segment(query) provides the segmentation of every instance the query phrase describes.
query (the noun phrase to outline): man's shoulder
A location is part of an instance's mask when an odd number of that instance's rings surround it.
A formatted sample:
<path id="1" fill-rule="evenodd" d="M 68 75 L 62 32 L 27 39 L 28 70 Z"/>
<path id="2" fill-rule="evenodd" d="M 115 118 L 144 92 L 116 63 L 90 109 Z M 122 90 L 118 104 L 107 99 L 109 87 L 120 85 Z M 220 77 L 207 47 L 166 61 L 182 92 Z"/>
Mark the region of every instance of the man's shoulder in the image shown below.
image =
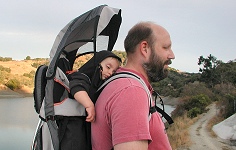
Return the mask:
<path id="1" fill-rule="evenodd" d="M 135 77 L 129 76 L 128 77 L 125 73 L 124 75 L 120 74 L 117 78 L 113 78 L 115 79 L 111 81 L 108 85 L 109 86 L 113 86 L 118 88 L 119 87 L 124 87 L 122 88 L 133 86 L 137 86 L 142 87 L 142 85 L 139 80 L 140 79 Z"/>

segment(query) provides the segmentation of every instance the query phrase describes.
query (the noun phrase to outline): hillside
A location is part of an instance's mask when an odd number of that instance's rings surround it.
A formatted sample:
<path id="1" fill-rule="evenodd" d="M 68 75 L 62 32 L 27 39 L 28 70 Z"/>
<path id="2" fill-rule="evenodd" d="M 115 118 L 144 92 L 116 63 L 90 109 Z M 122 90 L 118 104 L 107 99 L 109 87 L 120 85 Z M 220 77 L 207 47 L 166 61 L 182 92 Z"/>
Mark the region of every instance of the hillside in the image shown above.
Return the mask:
<path id="1" fill-rule="evenodd" d="M 36 71 L 36 68 L 31 66 L 33 65 L 32 64 L 36 61 L 32 60 L 24 60 L 20 61 L 15 60 L 11 61 L 1 61 L 1 62 L 0 66 L 1 65 L 6 68 L 10 68 L 11 70 L 11 74 L 17 75 L 15 74 L 22 75 L 25 73 L 30 73 L 32 71 Z"/>
<path id="2" fill-rule="evenodd" d="M 23 60 L 19 61 L 17 60 L 14 60 L 10 61 L 2 61 L 0 62 L 0 66 L 6 70 L 7 69 L 11 70 L 9 71 L 2 71 L 1 69 L 1 78 L 3 78 L 0 83 L 0 97 L 17 97 L 32 96 L 33 88 L 33 84 L 34 74 L 36 70 L 36 67 L 33 67 L 34 62 L 35 63 L 39 63 L 41 61 L 35 60 Z M 15 79 L 13 78 L 17 79 L 22 82 L 21 88 L 13 91 L 6 86 L 4 84 L 11 79 Z"/>

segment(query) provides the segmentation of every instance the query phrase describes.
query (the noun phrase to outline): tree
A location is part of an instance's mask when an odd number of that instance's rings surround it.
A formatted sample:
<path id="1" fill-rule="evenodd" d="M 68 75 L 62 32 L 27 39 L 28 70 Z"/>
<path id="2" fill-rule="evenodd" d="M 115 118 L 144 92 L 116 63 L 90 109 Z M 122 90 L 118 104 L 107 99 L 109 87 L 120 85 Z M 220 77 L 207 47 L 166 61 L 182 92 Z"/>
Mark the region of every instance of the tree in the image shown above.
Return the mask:
<path id="1" fill-rule="evenodd" d="M 219 74 L 218 79 L 220 82 L 220 84 L 229 83 L 236 85 L 236 62 L 230 61 L 227 63 L 223 63 L 216 68 L 216 74 Z"/>
<path id="2" fill-rule="evenodd" d="M 29 56 L 27 56 L 25 60 L 30 60 L 32 58 Z"/>
<path id="3" fill-rule="evenodd" d="M 200 65 L 199 72 L 201 72 L 202 73 L 200 79 L 202 81 L 206 83 L 211 87 L 213 87 L 214 84 L 217 84 L 217 75 L 215 69 L 216 71 L 217 65 L 218 67 L 221 63 L 222 65 L 222 61 L 218 60 L 217 59 L 216 57 L 210 54 L 207 58 L 205 58 L 202 56 L 199 57 L 198 62 L 199 67 Z M 202 65 L 202 69 L 201 67 Z"/>

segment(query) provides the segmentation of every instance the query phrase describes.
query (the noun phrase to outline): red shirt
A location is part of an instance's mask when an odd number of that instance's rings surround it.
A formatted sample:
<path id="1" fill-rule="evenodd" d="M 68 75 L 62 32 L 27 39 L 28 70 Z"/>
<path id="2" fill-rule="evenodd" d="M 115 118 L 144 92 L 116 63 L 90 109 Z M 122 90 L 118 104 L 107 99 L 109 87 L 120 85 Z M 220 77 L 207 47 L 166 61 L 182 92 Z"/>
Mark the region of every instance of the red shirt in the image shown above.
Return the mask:
<path id="1" fill-rule="evenodd" d="M 104 88 L 97 101 L 95 106 L 96 110 L 96 121 L 92 125 L 92 144 L 93 150 L 111 150 L 116 144 L 133 141 L 144 140 L 149 140 L 150 142 L 148 148 L 150 150 L 170 150 L 171 148 L 169 143 L 168 138 L 165 132 L 164 125 L 158 113 L 153 113 L 149 121 L 149 103 L 148 96 L 145 90 L 139 81 L 135 79 L 129 78 L 121 78 L 113 81 Z M 151 91 L 152 89 L 150 83 L 140 74 L 136 72 L 122 68 L 120 68 L 117 72 L 127 71 L 132 72 L 140 76 L 145 82 Z"/>

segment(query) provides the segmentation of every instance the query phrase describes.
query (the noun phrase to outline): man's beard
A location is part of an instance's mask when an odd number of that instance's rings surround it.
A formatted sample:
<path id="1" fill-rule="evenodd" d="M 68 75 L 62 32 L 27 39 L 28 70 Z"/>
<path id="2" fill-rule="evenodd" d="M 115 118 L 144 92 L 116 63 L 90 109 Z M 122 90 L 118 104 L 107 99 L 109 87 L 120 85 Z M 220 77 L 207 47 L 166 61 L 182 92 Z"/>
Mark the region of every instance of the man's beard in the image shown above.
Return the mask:
<path id="1" fill-rule="evenodd" d="M 143 64 L 143 67 L 147 74 L 148 78 L 150 82 L 156 82 L 161 80 L 167 77 L 168 76 L 168 72 L 169 72 L 167 68 L 165 70 L 164 65 L 168 65 L 171 64 L 171 60 L 168 60 L 164 62 L 162 62 L 162 59 L 157 55 L 156 54 L 154 50 L 153 49 L 150 57 L 149 62 Z"/>

